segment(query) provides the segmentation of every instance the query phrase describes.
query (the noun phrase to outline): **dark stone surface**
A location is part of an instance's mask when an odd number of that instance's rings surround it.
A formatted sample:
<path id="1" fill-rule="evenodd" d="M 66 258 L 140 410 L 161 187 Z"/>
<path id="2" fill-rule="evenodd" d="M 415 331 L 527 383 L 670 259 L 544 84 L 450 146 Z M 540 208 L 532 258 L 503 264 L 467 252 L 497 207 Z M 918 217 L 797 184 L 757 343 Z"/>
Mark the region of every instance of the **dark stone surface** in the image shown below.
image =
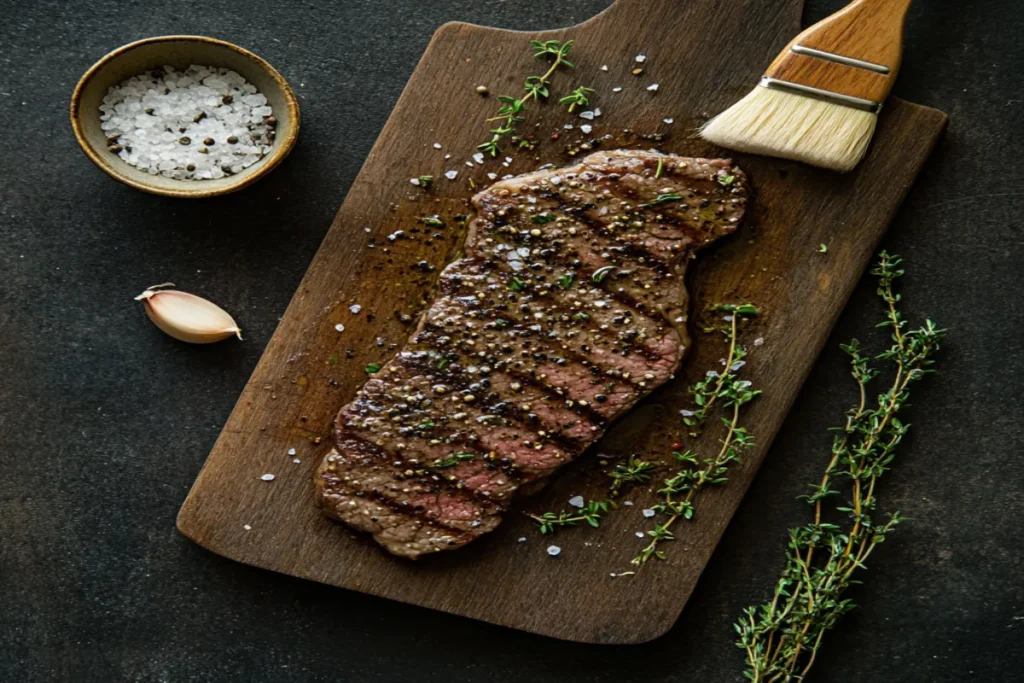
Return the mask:
<path id="1" fill-rule="evenodd" d="M 626 649 L 562 643 L 256 570 L 218 558 L 180 538 L 173 526 L 175 513 L 434 27 L 450 19 L 526 29 L 572 24 L 601 10 L 609 0 L 399 0 L 368 2 L 40 2 L 0 1 L 0 118 L 6 129 L 0 161 L 0 641 L 0 679 L 7 681 L 640 681 L 740 681 L 742 655 L 732 644 L 731 624 L 743 606 L 764 598 L 779 567 L 785 529 L 803 521 L 806 510 L 794 497 L 821 472 L 828 428 L 852 399 L 838 343 L 856 334 L 881 344 L 872 281 L 863 281 L 678 625 L 659 641 Z M 913 434 L 882 490 L 882 502 L 914 518 L 877 552 L 856 598 L 862 605 L 826 640 L 814 681 L 1018 681 L 1024 662 L 1024 587 L 1019 520 L 1024 513 L 1021 413 L 1021 190 L 1024 7 L 1004 0 L 931 0 L 914 7 L 898 94 L 948 112 L 951 127 L 897 219 L 886 244 L 910 260 L 904 291 L 911 316 L 929 316 L 953 330 L 938 375 L 918 390 Z M 105 178 L 78 151 L 66 120 L 67 100 L 79 75 L 107 50 L 145 35 L 207 33 L 250 47 L 280 68 L 303 97 L 304 129 L 298 149 L 284 166 L 250 192 L 194 204 L 144 195 Z M 220 302 L 246 326 L 247 342 L 198 349 L 175 343 L 145 322 L 131 297 L 146 285 L 171 279 Z M 839 0 L 813 0 L 806 15 L 813 21 L 840 6 Z"/>

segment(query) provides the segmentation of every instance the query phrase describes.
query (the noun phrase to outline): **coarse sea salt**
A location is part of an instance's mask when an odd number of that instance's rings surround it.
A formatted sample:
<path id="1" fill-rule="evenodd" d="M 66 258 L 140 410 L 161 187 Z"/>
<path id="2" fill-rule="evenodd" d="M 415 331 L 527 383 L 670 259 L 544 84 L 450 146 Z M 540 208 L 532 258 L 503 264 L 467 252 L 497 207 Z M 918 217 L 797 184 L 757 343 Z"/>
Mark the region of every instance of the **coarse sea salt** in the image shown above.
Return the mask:
<path id="1" fill-rule="evenodd" d="M 236 72 L 223 68 L 192 65 L 182 71 L 167 65 L 132 77 L 110 88 L 99 106 L 101 128 L 107 136 L 108 148 L 125 162 L 147 173 L 182 180 L 202 180 L 222 178 L 238 173 L 260 160 L 269 152 L 274 142 L 276 121 L 265 96 Z"/>

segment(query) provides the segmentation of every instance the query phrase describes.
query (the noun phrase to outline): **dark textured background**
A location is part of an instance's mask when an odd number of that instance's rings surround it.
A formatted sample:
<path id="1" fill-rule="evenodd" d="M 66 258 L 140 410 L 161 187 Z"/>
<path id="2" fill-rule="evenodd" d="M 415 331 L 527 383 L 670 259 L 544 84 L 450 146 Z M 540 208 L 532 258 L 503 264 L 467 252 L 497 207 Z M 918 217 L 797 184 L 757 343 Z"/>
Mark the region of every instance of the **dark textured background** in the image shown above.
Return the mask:
<path id="1" fill-rule="evenodd" d="M 327 2 L 130 1 L 0 2 L 0 120 L 5 130 L 0 148 L 0 639 L 0 680 L 7 681 L 607 681 L 739 681 L 742 655 L 732 644 L 731 624 L 745 605 L 764 598 L 779 567 L 785 529 L 804 520 L 805 507 L 793 499 L 822 470 L 827 434 L 852 397 L 838 343 L 855 334 L 881 343 L 870 327 L 878 315 L 872 281 L 862 282 L 679 623 L 667 636 L 647 645 L 617 648 L 562 643 L 256 570 L 221 559 L 184 540 L 174 529 L 174 515 L 433 29 L 453 18 L 509 28 L 549 28 L 582 21 L 607 6 L 609 0 L 411 0 Z M 1024 663 L 1024 569 L 1021 562 L 1024 479 L 1018 388 L 1022 382 L 1021 177 L 1024 7 L 1005 0 L 920 0 L 913 10 L 898 95 L 948 112 L 951 127 L 895 222 L 886 245 L 910 260 L 904 290 L 910 315 L 931 317 L 953 330 L 937 376 L 918 389 L 913 434 L 882 491 L 882 502 L 914 518 L 873 556 L 867 583 L 855 593 L 862 607 L 845 619 L 823 648 L 814 681 L 1019 681 Z M 144 195 L 102 176 L 78 150 L 66 120 L 68 98 L 80 73 L 106 51 L 140 37 L 170 33 L 211 34 L 251 48 L 277 66 L 301 94 L 304 128 L 298 148 L 282 167 L 249 191 L 217 200 L 187 202 Z M 246 327 L 247 341 L 199 349 L 176 343 L 148 324 L 131 298 L 147 285 L 169 279 L 224 304 Z M 841 0 L 810 0 L 805 18 L 811 22 L 840 7 Z"/>

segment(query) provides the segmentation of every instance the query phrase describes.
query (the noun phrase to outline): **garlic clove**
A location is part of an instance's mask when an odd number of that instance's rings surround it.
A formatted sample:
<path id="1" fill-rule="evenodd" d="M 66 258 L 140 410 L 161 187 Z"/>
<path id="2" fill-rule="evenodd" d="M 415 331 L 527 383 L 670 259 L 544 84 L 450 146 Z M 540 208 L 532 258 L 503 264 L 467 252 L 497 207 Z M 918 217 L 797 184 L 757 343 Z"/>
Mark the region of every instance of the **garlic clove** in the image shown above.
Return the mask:
<path id="1" fill-rule="evenodd" d="M 200 297 L 185 292 L 162 288 L 173 287 L 174 283 L 163 283 L 149 288 L 134 299 L 143 301 L 148 316 L 156 326 L 169 335 L 184 342 L 202 344 L 217 342 L 232 336 L 242 339 L 241 331 L 234 319 L 225 311 L 214 303 Z"/>

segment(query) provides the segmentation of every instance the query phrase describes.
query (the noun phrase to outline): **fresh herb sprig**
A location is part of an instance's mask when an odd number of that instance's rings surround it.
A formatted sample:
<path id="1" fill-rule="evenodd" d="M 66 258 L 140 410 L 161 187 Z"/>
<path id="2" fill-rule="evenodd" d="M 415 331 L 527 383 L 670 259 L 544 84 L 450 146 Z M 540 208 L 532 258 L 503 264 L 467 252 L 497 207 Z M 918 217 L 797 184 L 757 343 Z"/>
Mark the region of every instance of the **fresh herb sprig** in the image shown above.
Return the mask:
<path id="1" fill-rule="evenodd" d="M 581 522 L 585 522 L 592 527 L 596 528 L 600 526 L 599 519 L 611 509 L 613 503 L 608 500 L 602 501 L 590 501 L 577 511 L 559 513 L 547 512 L 539 515 L 531 514 L 527 516 L 538 523 L 542 534 L 553 534 L 559 528 L 569 526 L 575 526 Z"/>
<path id="2" fill-rule="evenodd" d="M 710 457 L 701 458 L 692 450 L 674 451 L 673 456 L 683 467 L 665 479 L 658 491 L 662 500 L 652 508 L 657 514 L 668 515 L 645 534 L 650 538 L 648 543 L 631 562 L 636 567 L 644 566 L 651 558 L 666 559 L 660 544 L 675 539 L 671 528 L 680 519 L 691 520 L 695 513 L 695 497 L 706 487 L 726 484 L 729 465 L 739 461 L 743 450 L 754 447 L 753 437 L 740 424 L 742 408 L 760 395 L 760 391 L 752 389 L 751 382 L 739 379 L 738 370 L 744 365 L 738 361 L 744 357 L 744 351 L 738 343 L 739 319 L 756 315 L 757 309 L 751 304 L 716 305 L 712 310 L 727 312 L 724 331 L 729 347 L 725 368 L 721 373 L 709 372 L 705 379 L 690 388 L 699 411 L 684 412 L 686 423 L 693 431 L 702 427 L 713 405 L 720 404 L 727 415 L 721 419 L 726 429 L 726 434 L 717 453 Z"/>
<path id="3" fill-rule="evenodd" d="M 769 602 L 747 608 L 735 627 L 739 637 L 737 645 L 746 651 L 748 680 L 758 683 L 801 681 L 811 668 L 825 633 L 855 605 L 845 594 L 857 569 L 861 569 L 877 545 L 904 519 L 895 511 L 883 521 L 875 519 L 877 482 L 893 462 L 895 451 L 910 427 L 897 417 L 909 397 L 909 386 L 929 374 L 945 332 L 928 320 L 918 329 L 909 329 L 897 306 L 901 296 L 893 291 L 893 284 L 903 273 L 900 258 L 882 251 L 873 274 L 879 278 L 878 294 L 886 306 L 885 320 L 878 326 L 890 328 L 892 345 L 874 359 L 894 364 L 894 377 L 874 405 L 869 405 L 867 384 L 878 375 L 856 340 L 841 347 L 851 358 L 851 374 L 859 389 L 858 404 L 847 412 L 845 425 L 835 430 L 830 459 L 821 480 L 805 498 L 814 508 L 814 522 L 790 531 L 785 565 Z M 850 503 L 830 507 L 847 518 L 843 524 L 826 523 L 825 502 L 840 494 L 839 481 Z"/>
<path id="4" fill-rule="evenodd" d="M 573 113 L 576 107 L 586 107 L 590 103 L 589 94 L 596 92 L 593 88 L 580 86 L 568 95 L 560 99 L 559 103 L 568 105 L 568 112 Z"/>
<path id="5" fill-rule="evenodd" d="M 657 469 L 656 465 L 638 458 L 634 455 L 630 455 L 625 463 L 616 464 L 609 473 L 613 483 L 610 488 L 610 495 L 617 496 L 627 485 L 648 483 L 651 479 L 653 471 Z"/>
<path id="6" fill-rule="evenodd" d="M 693 397 L 695 409 L 682 411 L 683 421 L 690 429 L 690 435 L 696 438 L 706 420 L 710 410 L 737 380 L 737 373 L 745 365 L 746 350 L 737 343 L 737 332 L 734 328 L 739 319 L 756 316 L 758 312 L 756 307 L 748 303 L 742 304 L 721 304 L 710 307 L 710 312 L 726 312 L 725 321 L 730 324 L 720 328 L 728 343 L 728 352 L 722 372 L 709 371 L 702 380 L 692 385 L 689 390 Z"/>
<path id="7" fill-rule="evenodd" d="M 576 66 L 566 58 L 573 46 L 573 41 L 562 42 L 555 40 L 544 41 L 532 40 L 531 44 L 534 49 L 534 57 L 541 59 L 553 59 L 550 67 L 542 76 L 528 76 L 524 83 L 525 94 L 519 98 L 502 95 L 498 98 L 502 105 L 499 109 L 497 116 L 490 118 L 487 122 L 501 122 L 490 131 L 492 135 L 491 139 L 480 144 L 477 148 L 493 157 L 498 156 L 500 149 L 499 144 L 503 137 L 514 134 L 517 125 L 525 120 L 521 115 L 530 100 L 538 100 L 548 97 L 551 78 L 558 69 L 563 66 L 570 68 Z"/>

